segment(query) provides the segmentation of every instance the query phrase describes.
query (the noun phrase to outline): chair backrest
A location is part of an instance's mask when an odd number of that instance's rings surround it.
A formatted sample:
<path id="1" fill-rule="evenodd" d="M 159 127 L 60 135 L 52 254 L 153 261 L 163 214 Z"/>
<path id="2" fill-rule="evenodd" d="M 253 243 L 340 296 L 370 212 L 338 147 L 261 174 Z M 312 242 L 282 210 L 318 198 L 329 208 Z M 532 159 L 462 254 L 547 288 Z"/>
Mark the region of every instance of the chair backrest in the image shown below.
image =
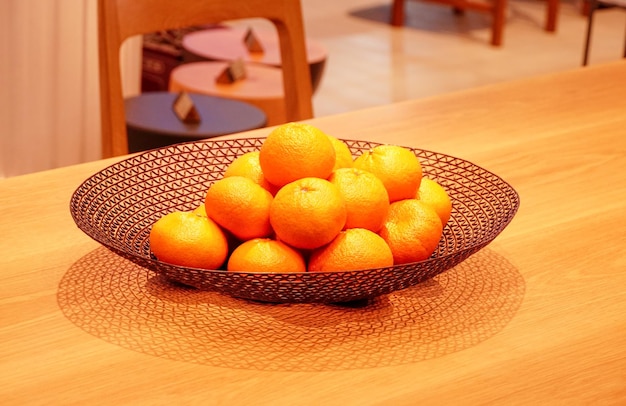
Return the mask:
<path id="1" fill-rule="evenodd" d="M 102 154 L 104 158 L 128 153 L 124 105 L 120 67 L 120 48 L 123 42 L 133 36 L 167 30 L 218 23 L 229 20 L 256 18 L 263 18 L 272 22 L 276 28 L 280 42 L 287 121 L 298 121 L 313 117 L 312 94 L 310 72 L 307 60 L 303 19 L 300 0 L 99 0 L 98 5 L 99 39 L 99 54 L 102 130 Z"/>

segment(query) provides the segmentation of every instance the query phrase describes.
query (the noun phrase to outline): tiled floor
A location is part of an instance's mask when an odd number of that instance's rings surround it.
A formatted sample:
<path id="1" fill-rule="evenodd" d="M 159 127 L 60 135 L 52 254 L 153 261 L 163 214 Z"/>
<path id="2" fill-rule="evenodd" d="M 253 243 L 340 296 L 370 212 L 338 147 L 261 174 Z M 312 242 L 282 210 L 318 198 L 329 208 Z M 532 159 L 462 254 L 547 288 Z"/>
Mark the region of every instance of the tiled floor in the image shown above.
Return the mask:
<path id="1" fill-rule="evenodd" d="M 489 16 L 469 11 L 463 16 L 455 16 L 447 6 L 414 1 L 408 3 L 406 27 L 392 28 L 388 23 L 391 0 L 303 0 L 307 36 L 315 39 L 327 47 L 329 56 L 321 84 L 314 98 L 315 116 L 322 116 L 414 98 L 422 98 L 442 93 L 545 73 L 580 67 L 587 22 L 575 0 L 566 0 L 561 3 L 557 33 L 544 32 L 545 3 L 538 0 L 510 0 L 503 46 L 497 48 L 489 45 Z M 621 58 L 626 24 L 626 9 L 607 9 L 596 12 L 591 59 L 591 64 Z"/>

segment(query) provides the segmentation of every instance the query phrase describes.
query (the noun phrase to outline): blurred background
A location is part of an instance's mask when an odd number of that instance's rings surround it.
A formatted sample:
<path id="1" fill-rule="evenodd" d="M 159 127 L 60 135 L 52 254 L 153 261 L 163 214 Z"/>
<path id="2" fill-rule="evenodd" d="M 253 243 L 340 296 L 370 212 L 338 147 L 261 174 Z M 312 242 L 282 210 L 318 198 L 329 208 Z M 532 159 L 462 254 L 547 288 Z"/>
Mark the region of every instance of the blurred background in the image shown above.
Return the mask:
<path id="1" fill-rule="evenodd" d="M 406 24 L 402 27 L 392 27 L 389 23 L 391 0 L 302 0 L 307 36 L 326 46 L 328 56 L 321 83 L 314 96 L 315 116 L 323 116 L 410 99 L 419 98 L 540 74 L 577 68 L 581 65 L 587 20 L 580 1 L 562 0 L 556 33 L 549 33 L 544 30 L 546 4 L 538 0 L 513 0 L 509 2 L 502 47 L 494 47 L 489 44 L 491 16 L 470 11 L 458 16 L 448 6 L 417 1 L 407 3 Z M 0 0 L 0 177 L 7 177 L 100 159 L 100 126 L 98 86 L 96 0 Z M 624 44 L 625 10 L 609 8 L 596 12 L 590 65 L 621 58 Z M 143 38 L 135 38 L 122 51 L 125 94 L 131 96 L 141 92 L 142 51 Z"/>

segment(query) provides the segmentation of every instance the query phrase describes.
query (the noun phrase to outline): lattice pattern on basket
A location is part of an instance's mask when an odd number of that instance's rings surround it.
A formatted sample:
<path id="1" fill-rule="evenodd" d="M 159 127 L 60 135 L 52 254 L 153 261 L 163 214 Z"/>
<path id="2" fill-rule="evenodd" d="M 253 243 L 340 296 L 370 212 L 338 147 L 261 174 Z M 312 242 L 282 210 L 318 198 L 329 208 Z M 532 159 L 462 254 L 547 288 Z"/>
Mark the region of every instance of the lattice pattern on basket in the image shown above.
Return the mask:
<path id="1" fill-rule="evenodd" d="M 467 161 L 439 153 L 417 149 L 412 149 L 422 163 L 424 175 L 441 183 L 448 191 L 453 201 L 453 211 L 438 248 L 430 259 L 421 262 L 386 268 L 333 273 L 269 274 L 251 272 L 228 272 L 221 270 L 205 270 L 180 267 L 154 260 L 150 255 L 148 236 L 152 224 L 163 215 L 174 210 L 192 210 L 201 203 L 210 184 L 221 177 L 227 166 L 237 157 L 246 152 L 258 150 L 262 144 L 263 138 L 213 140 L 185 143 L 146 152 L 119 162 L 91 176 L 75 191 L 70 204 L 71 213 L 77 226 L 89 236 L 123 257 L 161 274 L 174 281 L 202 289 L 213 290 L 237 297 L 272 302 L 342 302 L 370 298 L 414 285 L 430 278 L 456 265 L 491 242 L 511 221 L 519 206 L 519 196 L 511 186 L 498 176 Z M 345 140 L 355 157 L 379 144 L 365 141 Z"/>

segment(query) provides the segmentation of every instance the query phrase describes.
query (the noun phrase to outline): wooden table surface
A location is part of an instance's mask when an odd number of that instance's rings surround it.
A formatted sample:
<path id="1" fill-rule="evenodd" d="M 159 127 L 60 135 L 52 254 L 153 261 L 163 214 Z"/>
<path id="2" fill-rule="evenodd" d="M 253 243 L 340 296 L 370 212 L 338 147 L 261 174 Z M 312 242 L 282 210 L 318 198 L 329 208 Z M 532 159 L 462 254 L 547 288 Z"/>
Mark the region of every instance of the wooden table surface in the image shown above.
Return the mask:
<path id="1" fill-rule="evenodd" d="M 118 159 L 99 161 L 0 181 L 0 403 L 4 405 L 168 404 L 281 405 L 551 404 L 626 405 L 626 61 L 311 120 L 314 125 L 337 137 L 379 141 L 428 149 L 467 159 L 503 177 L 519 191 L 522 205 L 513 221 L 493 243 L 460 265 L 419 286 L 379 298 L 366 307 L 259 304 L 171 285 L 102 248 L 74 226 L 68 207 L 72 192 L 84 179 Z M 244 136 L 265 136 L 269 130 L 261 128 Z"/>

